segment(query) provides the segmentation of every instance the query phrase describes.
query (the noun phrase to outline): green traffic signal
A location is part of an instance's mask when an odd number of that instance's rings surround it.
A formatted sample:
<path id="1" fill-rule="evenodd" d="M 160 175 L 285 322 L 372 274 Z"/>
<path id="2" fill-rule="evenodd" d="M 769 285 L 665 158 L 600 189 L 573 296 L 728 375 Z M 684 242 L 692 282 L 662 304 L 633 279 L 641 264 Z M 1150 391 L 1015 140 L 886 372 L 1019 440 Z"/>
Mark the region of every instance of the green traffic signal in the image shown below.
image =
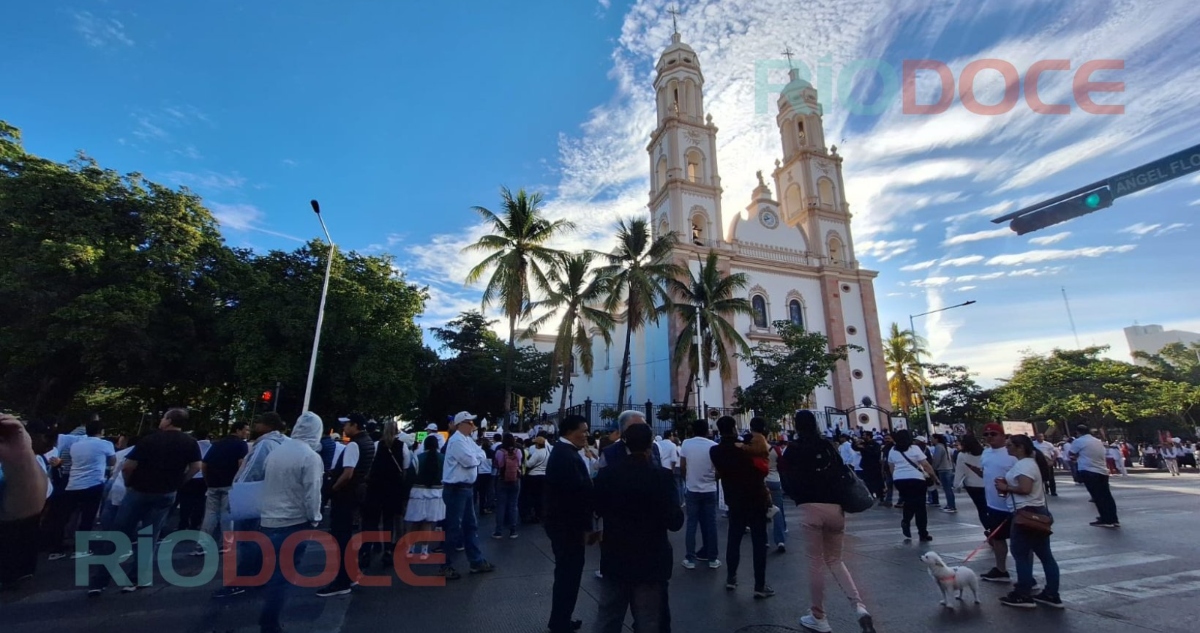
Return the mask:
<path id="1" fill-rule="evenodd" d="M 1101 201 L 1101 197 L 1099 193 L 1092 193 L 1086 197 L 1085 202 L 1084 200 L 1086 206 L 1092 209 L 1097 209 L 1100 205 Z"/>

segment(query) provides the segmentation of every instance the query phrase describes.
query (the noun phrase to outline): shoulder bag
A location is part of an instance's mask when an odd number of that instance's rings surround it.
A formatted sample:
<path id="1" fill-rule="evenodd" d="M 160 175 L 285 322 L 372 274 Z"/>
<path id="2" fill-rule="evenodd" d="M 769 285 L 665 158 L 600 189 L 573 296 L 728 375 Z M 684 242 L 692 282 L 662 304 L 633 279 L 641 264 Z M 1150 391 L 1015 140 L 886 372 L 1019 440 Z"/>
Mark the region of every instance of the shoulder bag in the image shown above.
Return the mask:
<path id="1" fill-rule="evenodd" d="M 1014 510 L 1012 524 L 1015 528 L 1023 530 L 1028 534 L 1035 536 L 1047 537 L 1052 535 L 1053 518 L 1049 513 L 1047 498 L 1045 508 L 1048 514 L 1042 514 L 1026 508 L 1016 509 L 1015 493 L 1010 492 L 1008 496 L 1011 500 Z M 1034 482 L 1034 486 L 1044 486 L 1040 476 Z"/>
<path id="2" fill-rule="evenodd" d="M 919 472 L 923 475 L 927 483 L 927 487 L 933 488 L 937 486 L 938 484 L 937 480 L 929 475 L 929 474 L 922 469 L 907 456 L 905 451 L 899 451 L 899 454 L 911 465 Z M 895 451 L 899 449 L 892 449 Z"/>

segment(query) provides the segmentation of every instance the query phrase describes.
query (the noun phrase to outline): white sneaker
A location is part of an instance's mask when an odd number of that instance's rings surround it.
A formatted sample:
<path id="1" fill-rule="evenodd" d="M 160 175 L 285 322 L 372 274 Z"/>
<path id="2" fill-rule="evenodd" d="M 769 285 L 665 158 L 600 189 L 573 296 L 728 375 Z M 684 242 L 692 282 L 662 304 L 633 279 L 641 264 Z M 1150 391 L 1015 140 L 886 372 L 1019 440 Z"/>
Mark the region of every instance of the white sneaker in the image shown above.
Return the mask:
<path id="1" fill-rule="evenodd" d="M 832 629 L 826 618 L 818 619 L 809 614 L 801 617 L 799 622 L 802 627 L 808 630 L 820 633 L 830 633 Z"/>
<path id="2" fill-rule="evenodd" d="M 601 573 L 600 569 L 596 570 L 594 576 L 598 579 L 603 579 L 602 571 Z"/>
<path id="3" fill-rule="evenodd" d="M 689 559 L 684 559 L 680 564 L 686 569 L 692 570 L 696 568 L 695 562 Z"/>
<path id="4" fill-rule="evenodd" d="M 55 561 L 63 559 L 68 557 L 68 554 L 61 552 L 57 552 L 49 554 L 48 559 L 50 561 Z"/>
<path id="5" fill-rule="evenodd" d="M 719 569 L 722 565 L 721 561 L 717 559 L 713 559 L 708 562 L 708 567 L 711 569 Z"/>
<path id="6" fill-rule="evenodd" d="M 77 552 L 71 555 L 71 559 L 79 559 L 89 557 L 93 555 L 93 552 L 89 550 L 84 552 Z"/>
<path id="7" fill-rule="evenodd" d="M 772 505 L 767 512 L 767 519 L 770 520 L 779 512 L 779 507 Z"/>
<path id="8" fill-rule="evenodd" d="M 948 508 L 942 508 L 942 511 L 946 513 L 956 513 L 957 511 L 956 509 L 952 509 L 947 507 Z"/>

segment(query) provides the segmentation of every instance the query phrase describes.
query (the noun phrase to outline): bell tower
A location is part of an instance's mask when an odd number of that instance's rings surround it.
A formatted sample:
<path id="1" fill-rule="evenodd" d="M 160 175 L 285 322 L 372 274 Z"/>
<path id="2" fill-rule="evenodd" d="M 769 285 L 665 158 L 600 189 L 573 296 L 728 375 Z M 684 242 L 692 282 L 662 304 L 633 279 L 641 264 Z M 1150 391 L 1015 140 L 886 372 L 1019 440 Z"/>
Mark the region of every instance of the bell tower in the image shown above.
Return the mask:
<path id="1" fill-rule="evenodd" d="M 716 156 L 716 126 L 704 111 L 703 92 L 704 79 L 697 56 L 676 31 L 657 63 L 654 85 L 656 98 L 657 124 L 647 147 L 650 162 L 651 184 L 649 207 L 655 235 L 675 231 L 681 244 L 687 246 L 699 243 L 708 245 L 725 240 L 726 228 L 720 205 L 722 191 Z"/>
<path id="2" fill-rule="evenodd" d="M 790 81 L 783 89 L 778 101 L 777 125 L 780 131 L 783 159 L 773 173 L 782 208 L 783 221 L 804 231 L 810 251 L 821 256 L 825 266 L 852 267 L 854 258 L 849 226 L 850 216 L 848 205 L 845 201 L 842 173 L 842 157 L 838 156 L 836 146 L 827 149 L 823 126 L 823 112 L 817 92 L 809 82 L 801 78 L 796 68 L 789 70 Z"/>

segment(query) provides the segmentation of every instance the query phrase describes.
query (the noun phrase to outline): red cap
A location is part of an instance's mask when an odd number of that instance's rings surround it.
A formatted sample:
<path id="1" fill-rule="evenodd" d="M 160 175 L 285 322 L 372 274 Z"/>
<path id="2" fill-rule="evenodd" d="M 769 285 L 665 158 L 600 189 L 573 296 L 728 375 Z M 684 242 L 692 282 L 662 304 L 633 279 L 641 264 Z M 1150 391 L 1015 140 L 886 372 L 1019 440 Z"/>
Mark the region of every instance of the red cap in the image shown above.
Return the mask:
<path id="1" fill-rule="evenodd" d="M 1002 435 L 1005 433 L 1003 428 L 1001 424 L 995 423 L 990 423 L 984 426 L 984 432 L 995 432 Z"/>

